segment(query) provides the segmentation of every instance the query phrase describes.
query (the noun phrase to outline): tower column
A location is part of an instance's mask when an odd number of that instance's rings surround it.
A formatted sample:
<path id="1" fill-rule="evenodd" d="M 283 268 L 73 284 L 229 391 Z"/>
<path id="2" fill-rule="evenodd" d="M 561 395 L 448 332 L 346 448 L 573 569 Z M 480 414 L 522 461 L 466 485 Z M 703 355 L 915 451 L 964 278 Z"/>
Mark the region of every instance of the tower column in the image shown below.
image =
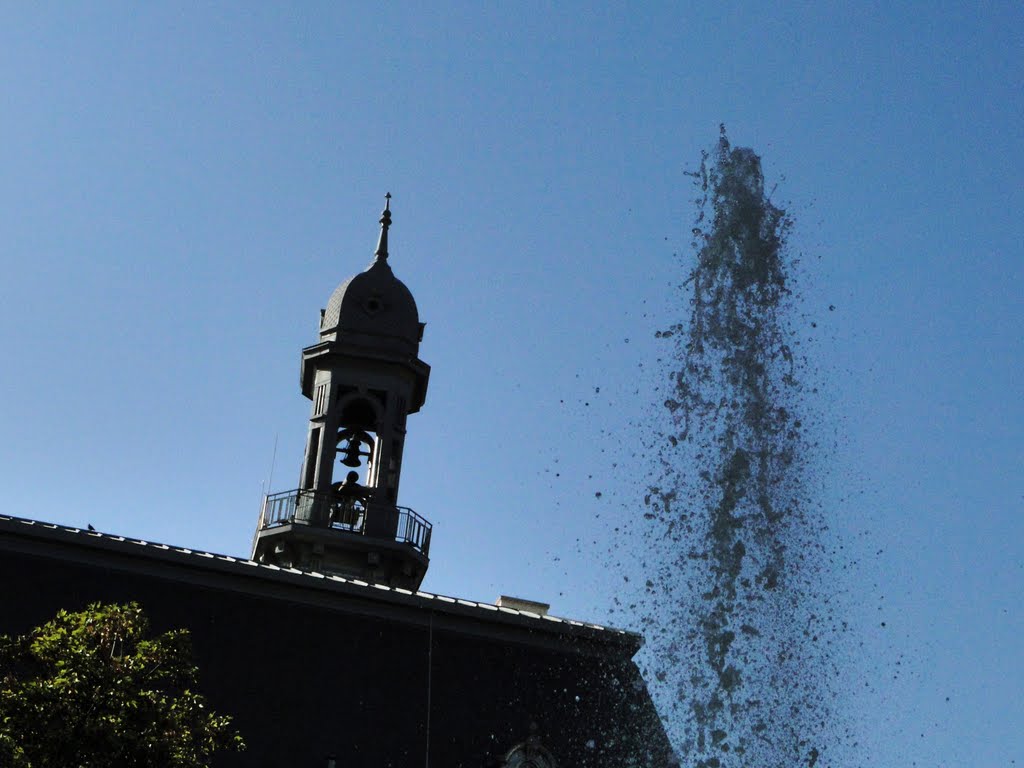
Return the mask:
<path id="1" fill-rule="evenodd" d="M 339 414 L 336 408 L 328 407 L 321 418 L 322 429 L 321 436 L 321 447 L 318 459 L 314 489 L 320 492 L 325 492 L 330 490 L 333 480 L 333 473 L 336 456 L 339 422 Z M 329 402 L 335 400 L 336 396 L 332 382 L 328 379 L 326 396 Z"/>

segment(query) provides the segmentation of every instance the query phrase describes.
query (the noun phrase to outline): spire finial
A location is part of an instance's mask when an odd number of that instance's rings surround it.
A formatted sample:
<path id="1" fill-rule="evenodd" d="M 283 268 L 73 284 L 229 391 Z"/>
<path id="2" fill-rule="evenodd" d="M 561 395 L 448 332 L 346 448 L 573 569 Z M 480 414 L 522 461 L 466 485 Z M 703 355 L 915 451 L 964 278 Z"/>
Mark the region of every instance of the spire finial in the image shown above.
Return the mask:
<path id="1" fill-rule="evenodd" d="M 386 204 L 379 221 L 381 225 L 381 231 L 379 241 L 375 255 L 378 260 L 386 261 L 388 257 L 388 232 L 391 222 L 390 202 L 391 196 L 390 192 L 385 194 Z"/>

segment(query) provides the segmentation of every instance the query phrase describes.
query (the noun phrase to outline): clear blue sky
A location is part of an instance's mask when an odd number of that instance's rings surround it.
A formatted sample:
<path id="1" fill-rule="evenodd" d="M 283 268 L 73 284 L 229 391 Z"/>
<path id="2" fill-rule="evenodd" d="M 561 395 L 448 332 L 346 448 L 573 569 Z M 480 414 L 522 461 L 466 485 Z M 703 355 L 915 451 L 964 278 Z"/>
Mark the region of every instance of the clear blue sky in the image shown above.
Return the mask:
<path id="1" fill-rule="evenodd" d="M 608 611 L 620 581 L 603 566 L 608 549 L 636 546 L 613 535 L 616 523 L 638 513 L 649 462 L 617 462 L 658 399 L 655 330 L 683 318 L 675 292 L 689 240 L 692 190 L 685 175 L 726 122 L 733 143 L 755 147 L 797 222 L 794 244 L 804 255 L 807 350 L 826 383 L 819 406 L 834 436 L 821 491 L 849 566 L 834 575 L 859 645 L 844 666 L 844 706 L 857 723 L 856 765 L 1001 767 L 1024 760 L 1024 645 L 1022 285 L 1024 14 L 1019 3 L 611 4 L 599 12 L 585 4 L 301 4 L 301 9 L 260 3 L 190 6 L 107 2 L 6 4 L 0 9 L 0 460 L 5 512 L 232 554 L 246 554 L 277 438 L 274 489 L 296 486 L 309 408 L 298 390 L 299 350 L 315 340 L 318 312 L 337 283 L 370 262 L 384 191 L 393 192 L 392 267 L 415 293 L 427 331 L 420 355 L 434 367 L 426 408 L 411 420 L 401 500 L 437 524 L 426 589 L 488 601 L 502 593 L 549 601 L 556 613 L 621 624 L 629 618 Z"/>

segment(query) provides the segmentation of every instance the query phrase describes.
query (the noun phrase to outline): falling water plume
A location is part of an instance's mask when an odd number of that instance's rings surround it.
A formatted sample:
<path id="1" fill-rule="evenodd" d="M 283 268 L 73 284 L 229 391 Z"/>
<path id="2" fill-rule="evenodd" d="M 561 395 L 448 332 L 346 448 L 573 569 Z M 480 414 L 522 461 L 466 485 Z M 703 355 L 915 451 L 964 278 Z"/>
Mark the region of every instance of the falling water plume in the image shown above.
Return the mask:
<path id="1" fill-rule="evenodd" d="M 804 369 L 791 329 L 796 261 L 786 246 L 793 220 L 766 192 L 760 157 L 752 149 L 732 147 L 723 129 L 717 146 L 691 175 L 699 194 L 692 243 L 696 258 L 679 289 L 688 317 L 658 334 L 672 343 L 670 396 L 664 402 L 671 428 L 658 438 L 656 478 L 645 499 L 647 550 L 659 564 L 649 566 L 650 671 L 669 701 L 668 726 L 684 764 L 698 768 L 823 766 L 823 734 L 832 727 L 827 686 L 827 606 L 822 605 L 817 559 L 821 522 L 809 490 L 810 461 L 801 375 Z"/>

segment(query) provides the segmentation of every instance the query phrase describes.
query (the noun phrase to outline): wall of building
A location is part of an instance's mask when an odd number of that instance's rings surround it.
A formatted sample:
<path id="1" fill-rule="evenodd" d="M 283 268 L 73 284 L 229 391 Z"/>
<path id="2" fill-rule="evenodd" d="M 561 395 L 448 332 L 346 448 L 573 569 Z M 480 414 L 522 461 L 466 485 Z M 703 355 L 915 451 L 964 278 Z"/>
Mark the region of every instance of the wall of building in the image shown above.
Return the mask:
<path id="1" fill-rule="evenodd" d="M 445 768 L 500 766 L 507 751 L 533 733 L 555 757 L 559 766 L 590 768 L 656 767 L 667 764 L 667 743 L 641 678 L 631 661 L 578 646 L 574 638 L 515 636 L 505 639 L 459 629 L 444 613 L 426 609 L 412 622 L 347 610 L 343 601 L 328 607 L 201 584 L 122 567 L 116 556 L 105 562 L 77 562 L 61 557 L 10 551 L 0 554 L 0 583 L 22 587 L 3 590 L 0 633 L 19 634 L 51 618 L 60 607 L 75 611 L 94 601 L 139 601 L 157 631 L 189 627 L 204 690 L 214 710 L 231 715 L 250 747 L 244 754 L 225 756 L 218 765 L 263 768 L 321 768 L 333 754 L 338 768 L 380 768 L 430 765 Z"/>

